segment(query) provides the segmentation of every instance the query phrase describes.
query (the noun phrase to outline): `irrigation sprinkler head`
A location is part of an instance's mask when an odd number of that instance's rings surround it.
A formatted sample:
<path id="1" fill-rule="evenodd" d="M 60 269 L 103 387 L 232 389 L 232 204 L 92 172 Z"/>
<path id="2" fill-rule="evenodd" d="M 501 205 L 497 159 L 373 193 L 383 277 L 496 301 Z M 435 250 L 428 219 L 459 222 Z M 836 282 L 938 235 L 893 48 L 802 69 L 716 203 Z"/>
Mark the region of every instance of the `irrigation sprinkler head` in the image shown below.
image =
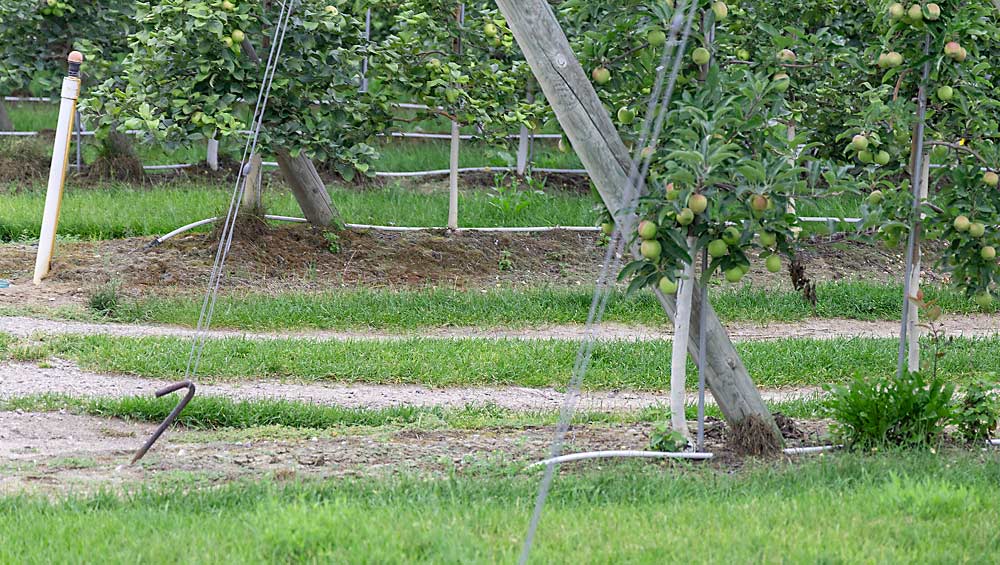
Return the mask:
<path id="1" fill-rule="evenodd" d="M 175 420 L 178 415 L 187 405 L 194 396 L 196 389 L 194 383 L 188 380 L 176 383 L 156 391 L 155 396 L 159 398 L 183 388 L 188 388 L 187 393 L 153 434 L 140 449 L 131 460 L 130 465 L 133 465 L 141 459 L 158 439 Z"/>
<path id="2" fill-rule="evenodd" d="M 80 69 L 81 65 L 84 60 L 84 57 L 82 53 L 78 51 L 73 51 L 68 55 L 69 72 L 69 76 L 74 77 L 80 77 Z"/>

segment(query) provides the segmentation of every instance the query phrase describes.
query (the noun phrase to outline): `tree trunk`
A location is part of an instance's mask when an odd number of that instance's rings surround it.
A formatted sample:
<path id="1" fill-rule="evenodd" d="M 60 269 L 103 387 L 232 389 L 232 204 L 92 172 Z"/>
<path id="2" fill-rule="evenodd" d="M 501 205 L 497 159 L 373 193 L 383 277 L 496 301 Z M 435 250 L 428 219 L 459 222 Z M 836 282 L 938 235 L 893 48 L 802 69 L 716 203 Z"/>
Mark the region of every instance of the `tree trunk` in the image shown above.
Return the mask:
<path id="1" fill-rule="evenodd" d="M 127 134 L 123 133 L 112 127 L 107 137 L 102 140 L 98 158 L 90 168 L 90 174 L 99 178 L 111 179 L 125 181 L 136 181 L 142 179 L 144 175 L 143 165 L 135 151 L 131 137 Z"/>
<path id="2" fill-rule="evenodd" d="M 253 215 L 263 216 L 263 208 L 261 190 L 261 181 L 262 159 L 259 153 L 251 156 L 248 170 L 244 178 L 245 186 L 242 201 L 243 210 Z"/>
<path id="3" fill-rule="evenodd" d="M 14 126 L 10 118 L 4 101 L 0 97 L 0 131 L 14 131 Z"/>
<path id="4" fill-rule="evenodd" d="M 286 149 L 281 149 L 276 152 L 279 167 L 285 180 L 289 185 L 296 199 L 306 218 L 312 225 L 325 228 L 341 223 L 341 217 L 339 212 L 332 202 L 324 184 L 312 162 L 306 155 L 301 154 L 297 157 L 292 157 Z"/>
<path id="5" fill-rule="evenodd" d="M 496 0 L 537 79 L 560 124 L 572 143 L 608 209 L 617 219 L 635 211 L 621 210 L 625 187 L 629 185 L 630 157 L 607 112 L 571 49 L 568 41 L 546 0 Z M 727 421 L 735 429 L 761 429 L 771 434 L 769 445 L 781 445 L 781 434 L 727 334 L 709 304 L 701 305 L 700 292 L 693 298 L 692 335 L 698 336 L 700 307 L 708 308 L 706 334 L 707 354 L 706 381 Z M 660 304 L 673 320 L 676 306 L 674 300 L 656 291 Z M 688 339 L 687 351 L 697 359 L 698 339 Z"/>
<path id="6" fill-rule="evenodd" d="M 920 291 L 922 254 L 921 243 L 918 239 L 914 244 L 912 268 L 910 274 L 910 297 L 907 336 L 908 340 L 908 371 L 913 372 L 919 372 L 921 355 L 919 340 L 922 332 L 919 322 L 919 310 L 917 302 L 912 299 L 917 297 Z M 924 159 L 919 173 L 922 177 L 920 195 L 921 201 L 927 200 L 928 195 L 930 158 L 928 154 Z"/>

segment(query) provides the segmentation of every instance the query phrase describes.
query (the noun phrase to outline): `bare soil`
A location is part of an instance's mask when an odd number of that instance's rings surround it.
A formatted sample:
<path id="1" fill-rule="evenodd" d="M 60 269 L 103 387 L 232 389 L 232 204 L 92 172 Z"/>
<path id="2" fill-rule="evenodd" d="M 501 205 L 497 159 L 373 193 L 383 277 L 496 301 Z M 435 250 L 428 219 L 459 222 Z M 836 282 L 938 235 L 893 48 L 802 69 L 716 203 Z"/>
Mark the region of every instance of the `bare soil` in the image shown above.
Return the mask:
<path id="1" fill-rule="evenodd" d="M 605 254 L 594 233 L 546 232 L 537 234 L 347 231 L 340 234 L 339 251 L 333 253 L 323 231 L 296 224 L 268 230 L 254 238 L 235 241 L 226 266 L 225 291 L 276 293 L 296 291 L 315 292 L 352 287 L 416 288 L 435 287 L 479 289 L 501 286 L 572 286 L 593 284 Z M 93 242 L 62 243 L 58 247 L 51 274 L 41 291 L 16 293 L 17 287 L 29 284 L 37 248 L 23 244 L 0 245 L 0 277 L 14 282 L 14 291 L 0 292 L 0 304 L 55 306 L 78 305 L 98 287 L 112 280 L 121 281 L 123 293 L 134 296 L 202 292 L 215 258 L 216 240 L 209 234 L 187 234 L 150 249 L 150 239 L 140 238 Z M 845 279 L 898 280 L 904 263 L 900 252 L 853 241 L 822 238 L 805 244 L 801 254 L 809 278 L 816 281 Z M 748 279 L 754 284 L 786 288 L 791 286 L 786 274 L 769 274 L 758 260 Z M 934 281 L 941 278 L 929 270 L 924 279 Z"/>
<path id="2" fill-rule="evenodd" d="M 547 456 L 554 436 L 554 427 L 504 428 L 470 431 L 431 431 L 415 429 L 343 430 L 318 430 L 312 438 L 287 440 L 249 438 L 245 441 L 218 441 L 214 432 L 176 431 L 167 432 L 137 466 L 126 465 L 155 425 L 63 413 L 0 412 L 0 493 L 80 494 L 114 486 L 192 478 L 207 483 L 222 483 L 245 478 L 274 478 L 280 480 L 369 476 L 382 477 L 406 472 L 433 476 L 471 472 L 482 464 L 524 466 Z M 650 425 L 576 426 L 570 431 L 563 453 L 615 449 L 644 449 L 648 444 Z M 711 421 L 706 428 L 706 448 L 717 456 L 705 464 L 731 470 L 743 462 L 726 449 L 722 423 Z M 799 422 L 785 425 L 788 446 L 820 443 L 827 433 L 826 422 Z M 564 465 L 564 471 L 587 465 L 609 465 L 605 461 Z"/>

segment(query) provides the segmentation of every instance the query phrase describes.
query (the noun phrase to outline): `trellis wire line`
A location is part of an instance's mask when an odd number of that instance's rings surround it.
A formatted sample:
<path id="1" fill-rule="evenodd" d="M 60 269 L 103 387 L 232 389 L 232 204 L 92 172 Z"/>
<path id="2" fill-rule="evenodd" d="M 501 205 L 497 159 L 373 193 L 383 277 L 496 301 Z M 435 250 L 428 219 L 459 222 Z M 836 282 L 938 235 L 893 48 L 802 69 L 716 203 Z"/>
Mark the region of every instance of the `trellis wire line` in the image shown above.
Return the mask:
<path id="1" fill-rule="evenodd" d="M 237 177 L 210 277 L 209 286 L 204 297 L 197 327 L 197 334 L 193 341 L 185 373 L 187 377 L 197 372 L 206 340 L 205 332 L 210 326 L 213 315 L 226 257 L 230 249 L 234 230 L 245 186 L 246 168 L 245 164 L 240 170 Z M 256 150 L 263 119 L 284 41 L 287 28 L 295 0 L 282 3 L 274 33 L 258 96 L 253 122 L 252 133 L 248 138 L 241 163 L 248 163 L 249 158 Z"/>
<path id="2" fill-rule="evenodd" d="M 910 313 L 911 291 L 911 272 L 914 266 L 914 252 L 921 225 L 920 213 L 923 175 L 922 176 L 925 124 L 927 105 L 927 91 L 930 74 L 930 61 L 925 61 L 923 68 L 918 97 L 918 114 L 915 134 L 916 140 L 912 162 L 913 189 L 912 226 L 908 239 L 904 278 L 904 292 L 903 307 L 897 363 L 897 378 L 902 377 L 906 358 L 907 338 Z M 926 58 L 930 51 L 931 36 L 926 34 L 924 52 Z"/>
<path id="3" fill-rule="evenodd" d="M 667 111 L 688 39 L 697 5 L 693 0 L 687 7 L 687 20 L 681 40 L 677 41 L 683 19 L 676 15 L 670 29 L 671 40 L 663 54 L 640 138 L 639 148 L 633 156 L 623 201 L 625 208 L 616 214 L 616 227 L 612 236 L 598 280 L 587 321 L 584 340 L 578 351 L 573 373 L 560 414 L 560 419 L 551 449 L 550 460 L 559 457 L 578 400 L 583 378 L 589 366 L 594 347 L 594 327 L 603 317 L 613 285 L 608 282 L 608 274 L 616 272 L 625 248 L 626 234 L 631 233 L 635 218 L 634 204 L 645 185 L 638 174 L 640 170 L 648 171 L 651 155 L 644 157 L 641 147 L 658 142 L 662 128 L 654 126 L 652 138 L 648 137 L 650 129 L 649 125 L 658 107 L 662 113 Z M 520 565 L 525 565 L 529 558 L 543 509 L 553 480 L 556 463 L 550 463 L 545 466 L 545 472 L 538 493 L 532 517 L 519 560 Z M 673 66 L 668 87 L 664 88 L 666 69 L 672 61 Z M 683 12 L 686 7 L 680 7 L 679 12 Z M 663 120 L 657 120 L 657 125 L 661 125 Z"/>

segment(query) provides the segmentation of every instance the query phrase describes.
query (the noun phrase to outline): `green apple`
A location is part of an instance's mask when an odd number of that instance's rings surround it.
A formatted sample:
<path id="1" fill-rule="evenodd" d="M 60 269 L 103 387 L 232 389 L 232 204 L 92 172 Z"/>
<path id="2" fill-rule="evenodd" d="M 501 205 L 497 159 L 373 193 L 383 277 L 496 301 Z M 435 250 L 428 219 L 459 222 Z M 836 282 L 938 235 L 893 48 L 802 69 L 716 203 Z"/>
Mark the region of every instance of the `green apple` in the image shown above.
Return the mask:
<path id="1" fill-rule="evenodd" d="M 327 5 L 325 8 L 325 12 L 332 16 L 336 16 L 339 15 L 339 9 L 336 7 L 332 5 Z"/>
<path id="2" fill-rule="evenodd" d="M 945 54 L 950 58 L 957 60 L 961 56 L 964 49 L 958 42 L 952 41 L 945 44 L 944 50 Z"/>
<path id="3" fill-rule="evenodd" d="M 889 14 L 892 20 L 898 20 L 902 18 L 906 13 L 906 9 L 904 5 L 900 3 L 896 2 L 889 6 Z"/>
<path id="4" fill-rule="evenodd" d="M 775 246 L 777 242 L 777 235 L 771 232 L 763 232 L 759 234 L 759 241 L 762 246 L 769 248 L 771 248 Z"/>
<path id="5" fill-rule="evenodd" d="M 913 4 L 909 9 L 907 13 L 908 17 L 914 22 L 918 22 L 923 20 L 923 11 L 922 7 L 918 4 Z"/>
<path id="6" fill-rule="evenodd" d="M 596 67 L 592 72 L 592 77 L 595 82 L 599 85 L 603 85 L 608 83 L 611 79 L 611 73 L 607 68 L 603 67 Z"/>
<path id="7" fill-rule="evenodd" d="M 650 46 L 658 48 L 665 45 L 667 37 L 663 31 L 659 29 L 653 29 L 648 32 L 646 38 Z"/>
<path id="8" fill-rule="evenodd" d="M 724 231 L 722 236 L 722 240 L 728 245 L 737 245 L 740 241 L 742 237 L 741 231 L 737 228 L 733 226 L 728 226 Z"/>
<path id="9" fill-rule="evenodd" d="M 223 9 L 227 11 L 231 11 L 235 9 L 235 5 L 229 0 L 224 0 L 222 4 L 221 5 Z"/>
<path id="10" fill-rule="evenodd" d="M 640 252 L 643 257 L 651 261 L 656 261 L 660 258 L 662 251 L 662 247 L 659 241 L 653 240 L 646 240 L 648 241 L 643 241 L 640 247 Z"/>
<path id="11" fill-rule="evenodd" d="M 712 10 L 717 20 L 723 20 L 728 17 L 729 9 L 726 3 L 722 1 L 717 1 L 712 4 Z"/>
<path id="12" fill-rule="evenodd" d="M 678 289 L 678 283 L 669 279 L 668 277 L 664 276 L 659 280 L 658 287 L 661 292 L 666 295 L 673 295 L 677 293 Z"/>
<path id="13" fill-rule="evenodd" d="M 725 271 L 725 278 L 728 282 L 733 283 L 738 283 L 745 275 L 745 274 L 741 267 L 737 266 L 729 269 Z"/>
<path id="14" fill-rule="evenodd" d="M 751 197 L 750 205 L 752 210 L 759 213 L 766 211 L 768 209 L 770 202 L 766 196 L 757 194 Z"/>
<path id="15" fill-rule="evenodd" d="M 976 238 L 980 238 L 984 236 L 986 231 L 986 228 L 984 224 L 977 222 L 970 224 L 969 233 L 972 237 Z"/>
<path id="16" fill-rule="evenodd" d="M 711 54 L 706 48 L 700 47 L 695 49 L 692 55 L 692 60 L 698 65 L 705 65 L 709 63 L 711 59 Z"/>
<path id="17" fill-rule="evenodd" d="M 492 38 L 498 36 L 498 29 L 496 25 L 492 23 L 487 23 L 483 28 L 484 36 Z"/>
<path id="18" fill-rule="evenodd" d="M 780 256 L 773 254 L 768 257 L 765 262 L 765 265 L 768 271 L 772 273 L 776 273 L 780 272 L 782 268 L 782 264 Z"/>
<path id="19" fill-rule="evenodd" d="M 968 217 L 964 215 L 959 215 L 961 216 L 956 217 L 953 223 L 953 227 L 960 232 L 964 232 L 970 230 L 971 223 Z"/>
<path id="20" fill-rule="evenodd" d="M 981 257 L 985 260 L 990 261 L 995 259 L 997 255 L 997 251 L 995 247 L 991 246 L 987 246 L 982 248 L 980 253 Z"/>
<path id="21" fill-rule="evenodd" d="M 865 150 L 869 147 L 869 140 L 865 135 L 858 134 L 853 137 L 851 144 L 852 149 L 859 152 Z"/>
<path id="22" fill-rule="evenodd" d="M 954 91 L 953 87 L 949 86 L 942 86 L 937 89 L 937 97 L 942 101 L 951 101 L 954 95 Z"/>
<path id="23" fill-rule="evenodd" d="M 873 163 L 874 159 L 874 155 L 869 151 L 865 150 L 858 153 L 858 160 L 865 164 L 869 164 Z"/>
<path id="24" fill-rule="evenodd" d="M 904 60 L 903 56 L 899 53 L 894 51 L 886 54 L 885 63 L 887 67 L 893 68 L 901 66 L 903 64 Z"/>
<path id="25" fill-rule="evenodd" d="M 742 48 L 737 51 L 737 58 L 743 61 L 746 61 L 750 59 L 750 53 L 747 49 L 743 48 Z"/>
<path id="26" fill-rule="evenodd" d="M 677 214 L 676 219 L 679 225 L 684 226 L 689 226 L 694 220 L 694 212 L 689 208 L 684 208 Z"/>
<path id="27" fill-rule="evenodd" d="M 615 224 L 611 222 L 603 222 L 601 225 L 601 230 L 604 235 L 609 236 L 613 234 L 615 228 Z"/>
<path id="28" fill-rule="evenodd" d="M 720 258 L 728 254 L 728 246 L 726 242 L 720 238 L 709 243 L 708 250 L 709 255 L 713 258 Z"/>
<path id="29" fill-rule="evenodd" d="M 795 52 L 789 49 L 782 49 L 777 55 L 777 59 L 782 63 L 794 63 L 798 57 Z"/>
<path id="30" fill-rule="evenodd" d="M 936 21 L 940 19 L 941 15 L 941 9 L 939 5 L 935 3 L 931 3 L 926 5 L 927 15 L 927 19 L 931 21 Z"/>
<path id="31" fill-rule="evenodd" d="M 700 194 L 692 194 L 688 201 L 688 208 L 695 214 L 701 214 L 707 209 L 708 201 L 704 195 Z"/>
<path id="32" fill-rule="evenodd" d="M 772 78 L 775 84 L 775 91 L 782 93 L 786 92 L 790 85 L 790 78 L 788 74 L 783 72 L 780 72 L 775 74 Z"/>
<path id="33" fill-rule="evenodd" d="M 232 48 L 234 44 L 233 40 L 232 38 L 227 36 L 223 38 L 223 42 L 228 48 Z"/>
<path id="34" fill-rule="evenodd" d="M 983 182 L 989 186 L 995 188 L 1000 184 L 1000 175 L 993 171 L 989 171 L 984 174 L 983 178 Z"/>
<path id="35" fill-rule="evenodd" d="M 232 32 L 231 35 L 232 40 L 236 43 L 242 43 L 245 38 L 245 33 L 241 30 L 237 29 Z"/>
<path id="36" fill-rule="evenodd" d="M 618 110 L 617 115 L 619 122 L 625 125 L 629 125 L 634 123 L 636 117 L 636 113 L 627 107 L 623 107 Z"/>
<path id="37" fill-rule="evenodd" d="M 891 160 L 891 156 L 886 150 L 881 150 L 874 154 L 874 162 L 879 165 L 884 166 L 888 164 Z"/>
<path id="38" fill-rule="evenodd" d="M 868 195 L 867 201 L 870 206 L 876 206 L 883 202 L 884 198 L 883 192 L 879 190 L 875 190 Z"/>
<path id="39" fill-rule="evenodd" d="M 658 225 L 654 222 L 647 220 L 640 221 L 637 232 L 640 238 L 644 240 L 652 240 L 656 238 L 658 230 Z"/>

